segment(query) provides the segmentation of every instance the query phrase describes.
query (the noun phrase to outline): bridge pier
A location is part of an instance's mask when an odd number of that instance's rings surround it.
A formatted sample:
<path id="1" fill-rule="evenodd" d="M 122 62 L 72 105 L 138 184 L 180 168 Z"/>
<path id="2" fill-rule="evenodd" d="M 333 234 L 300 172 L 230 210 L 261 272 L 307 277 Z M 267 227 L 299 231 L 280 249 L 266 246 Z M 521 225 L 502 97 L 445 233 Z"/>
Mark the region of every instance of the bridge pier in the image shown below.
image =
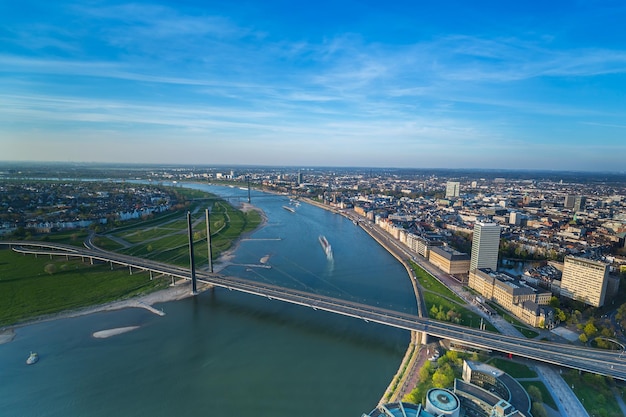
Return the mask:
<path id="1" fill-rule="evenodd" d="M 129 274 L 132 275 L 133 274 L 132 271 L 132 266 L 130 265 L 128 265 L 129 269 Z"/>

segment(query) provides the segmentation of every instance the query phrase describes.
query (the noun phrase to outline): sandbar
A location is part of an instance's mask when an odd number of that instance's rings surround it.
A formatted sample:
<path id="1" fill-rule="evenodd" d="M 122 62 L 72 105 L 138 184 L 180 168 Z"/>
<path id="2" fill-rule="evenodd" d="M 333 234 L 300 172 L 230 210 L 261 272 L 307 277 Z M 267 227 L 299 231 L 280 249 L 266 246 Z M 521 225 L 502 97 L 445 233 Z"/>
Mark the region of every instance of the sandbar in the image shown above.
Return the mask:
<path id="1" fill-rule="evenodd" d="M 108 338 L 117 335 L 132 331 L 139 328 L 141 326 L 130 326 L 126 327 L 116 328 L 99 331 L 93 333 L 93 337 L 102 339 L 103 338 Z"/>

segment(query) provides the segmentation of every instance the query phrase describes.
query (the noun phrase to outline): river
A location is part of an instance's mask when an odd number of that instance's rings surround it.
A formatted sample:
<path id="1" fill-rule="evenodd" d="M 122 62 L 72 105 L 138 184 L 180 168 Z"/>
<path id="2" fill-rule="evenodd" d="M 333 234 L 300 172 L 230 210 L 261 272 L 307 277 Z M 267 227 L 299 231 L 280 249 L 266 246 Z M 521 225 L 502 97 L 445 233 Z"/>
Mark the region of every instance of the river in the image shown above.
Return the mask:
<path id="1" fill-rule="evenodd" d="M 17 329 L 14 341 L 0 346 L 0 413 L 4 416 L 177 416 L 222 415 L 243 416 L 249 413 L 272 417 L 358 416 L 373 409 L 397 369 L 410 339 L 408 332 L 315 310 L 221 289 L 214 289 L 184 300 L 156 305 L 167 314 L 162 317 L 141 309 L 129 309 L 30 325 Z M 416 313 L 412 288 L 404 268 L 361 229 L 343 217 L 304 203 L 296 207 L 294 214 L 281 206 L 291 204 L 287 197 L 252 191 L 252 204 L 265 211 L 269 222 L 240 242 L 223 273 Z M 188 184 L 230 199 L 235 206 L 248 192 L 235 188 Z M 92 333 L 105 329 L 140 325 L 136 330 L 104 339 L 93 338 Z M 333 261 L 327 258 L 318 240 L 319 235 L 325 235 L 333 249 Z M 40 353 L 40 362 L 28 367 L 24 362 L 31 350 Z M 269 255 L 266 268 L 250 267 Z"/>

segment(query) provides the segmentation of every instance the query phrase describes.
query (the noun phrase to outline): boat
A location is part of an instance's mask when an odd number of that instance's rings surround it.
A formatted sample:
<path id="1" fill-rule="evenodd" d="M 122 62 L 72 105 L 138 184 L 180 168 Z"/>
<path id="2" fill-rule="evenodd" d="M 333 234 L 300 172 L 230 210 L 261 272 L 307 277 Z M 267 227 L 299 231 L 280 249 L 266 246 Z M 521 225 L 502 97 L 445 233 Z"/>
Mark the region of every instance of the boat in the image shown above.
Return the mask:
<path id="1" fill-rule="evenodd" d="M 282 208 L 283 208 L 288 211 L 294 213 L 295 211 L 296 210 L 291 207 L 283 205 Z"/>
<path id="2" fill-rule="evenodd" d="M 332 252 L 332 248 L 325 236 L 321 235 L 320 235 L 318 239 L 328 259 L 332 259 L 333 255 Z"/>
<path id="3" fill-rule="evenodd" d="M 26 364 L 30 365 L 35 363 L 38 361 L 39 357 L 37 353 L 35 352 L 31 352 L 30 355 L 26 361 Z"/>

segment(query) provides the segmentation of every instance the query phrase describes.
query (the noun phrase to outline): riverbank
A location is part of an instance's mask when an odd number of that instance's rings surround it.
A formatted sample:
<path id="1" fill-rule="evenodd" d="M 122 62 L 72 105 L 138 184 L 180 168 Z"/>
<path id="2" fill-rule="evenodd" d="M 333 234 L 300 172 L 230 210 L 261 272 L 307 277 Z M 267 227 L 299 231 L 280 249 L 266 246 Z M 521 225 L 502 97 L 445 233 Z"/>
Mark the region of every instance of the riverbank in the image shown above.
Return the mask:
<path id="1" fill-rule="evenodd" d="M 417 368 L 422 366 L 418 358 L 421 351 L 419 347 L 426 342 L 426 335 L 413 331 L 411 333 L 411 339 L 397 372 L 391 380 L 387 388 L 379 401 L 379 405 L 382 404 L 401 400 L 400 395 L 408 389 L 408 382 L 409 377 L 417 373 Z M 381 237 L 377 236 L 371 228 L 364 227 L 361 224 L 362 229 L 375 240 L 404 266 L 413 288 L 418 310 L 418 315 L 423 317 L 424 311 L 419 292 L 417 281 L 413 278 L 414 274 L 410 265 L 398 252 L 388 245 Z M 319 202 L 306 198 L 301 198 L 301 200 L 307 203 L 345 217 L 350 220 L 353 219 L 342 211 Z"/>
<path id="2" fill-rule="evenodd" d="M 116 301 L 99 305 L 90 306 L 76 310 L 66 311 L 39 317 L 14 325 L 5 328 L 0 330 L 0 344 L 11 342 L 15 336 L 15 330 L 29 325 L 53 320 L 77 317 L 100 312 L 111 311 L 128 308 L 143 308 L 156 314 L 161 315 L 166 314 L 159 310 L 154 308 L 153 304 L 180 300 L 192 296 L 190 280 L 180 280 L 175 285 L 168 288 L 134 298 Z M 209 286 L 201 286 L 197 290 L 201 292 L 209 288 Z"/>

